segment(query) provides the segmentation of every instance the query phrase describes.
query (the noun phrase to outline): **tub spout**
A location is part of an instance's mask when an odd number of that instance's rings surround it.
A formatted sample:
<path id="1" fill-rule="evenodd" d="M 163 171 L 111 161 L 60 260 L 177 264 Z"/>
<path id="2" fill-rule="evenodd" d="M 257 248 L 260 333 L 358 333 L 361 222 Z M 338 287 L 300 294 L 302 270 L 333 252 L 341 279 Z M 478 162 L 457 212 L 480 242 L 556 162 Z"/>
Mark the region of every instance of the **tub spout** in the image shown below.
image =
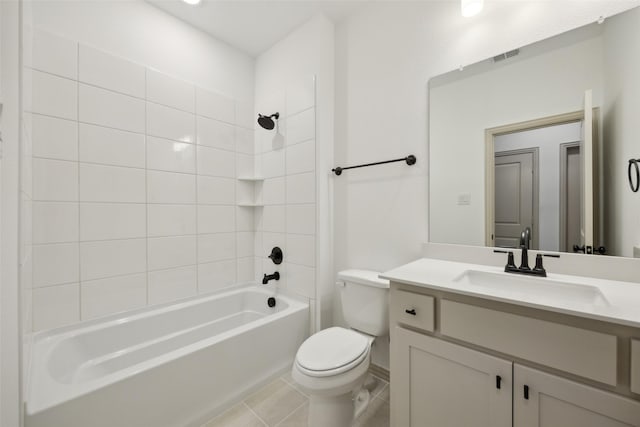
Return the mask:
<path id="1" fill-rule="evenodd" d="M 279 272 L 276 271 L 276 272 L 270 275 L 264 274 L 263 281 L 262 279 L 262 284 L 265 285 L 271 280 L 278 280 L 280 279 L 280 275 Z"/>

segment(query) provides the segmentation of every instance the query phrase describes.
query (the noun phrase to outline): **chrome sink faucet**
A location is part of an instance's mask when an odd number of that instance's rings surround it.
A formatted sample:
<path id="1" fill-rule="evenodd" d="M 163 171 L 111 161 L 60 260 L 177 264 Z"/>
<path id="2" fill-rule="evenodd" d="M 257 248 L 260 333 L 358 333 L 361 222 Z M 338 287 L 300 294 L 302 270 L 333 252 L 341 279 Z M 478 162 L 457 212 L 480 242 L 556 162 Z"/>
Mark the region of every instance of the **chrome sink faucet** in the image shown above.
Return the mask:
<path id="1" fill-rule="evenodd" d="M 494 250 L 494 253 L 507 253 L 508 255 L 507 263 L 505 267 L 504 271 L 510 273 L 530 275 L 544 277 L 548 276 L 543 266 L 543 256 L 547 257 L 560 258 L 560 255 L 556 254 L 544 254 L 540 253 L 536 254 L 536 261 L 535 266 L 533 269 L 529 267 L 528 253 L 528 249 L 526 245 L 521 245 L 521 262 L 519 267 L 516 267 L 514 260 L 514 251 Z"/>

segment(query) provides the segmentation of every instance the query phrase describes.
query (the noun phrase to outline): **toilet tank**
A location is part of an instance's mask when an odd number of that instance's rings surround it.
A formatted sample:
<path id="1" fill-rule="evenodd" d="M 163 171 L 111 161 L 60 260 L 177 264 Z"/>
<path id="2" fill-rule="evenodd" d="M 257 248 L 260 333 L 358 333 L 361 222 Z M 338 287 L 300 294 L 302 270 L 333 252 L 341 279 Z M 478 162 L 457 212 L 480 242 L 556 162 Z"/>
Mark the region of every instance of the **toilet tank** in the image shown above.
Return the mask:
<path id="1" fill-rule="evenodd" d="M 387 334 L 389 327 L 389 311 L 388 306 L 389 284 L 387 280 L 378 278 L 379 272 L 364 270 L 346 270 L 338 273 L 337 282 L 341 300 L 343 315 L 349 327 L 373 336 L 381 336 Z"/>

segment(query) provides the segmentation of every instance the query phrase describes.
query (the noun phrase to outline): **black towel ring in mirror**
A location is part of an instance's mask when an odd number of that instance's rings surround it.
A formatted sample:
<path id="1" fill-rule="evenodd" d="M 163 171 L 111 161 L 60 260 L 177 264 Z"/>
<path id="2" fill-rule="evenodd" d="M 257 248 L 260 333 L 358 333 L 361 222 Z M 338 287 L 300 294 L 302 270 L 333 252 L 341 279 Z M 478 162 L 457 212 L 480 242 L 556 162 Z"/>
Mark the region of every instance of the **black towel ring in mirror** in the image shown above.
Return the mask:
<path id="1" fill-rule="evenodd" d="M 637 192 L 640 188 L 640 169 L 639 162 L 640 164 L 640 159 L 630 159 L 628 167 L 628 174 L 629 184 L 633 192 Z M 635 183 L 634 180 L 634 175 L 631 170 L 635 170 Z"/>

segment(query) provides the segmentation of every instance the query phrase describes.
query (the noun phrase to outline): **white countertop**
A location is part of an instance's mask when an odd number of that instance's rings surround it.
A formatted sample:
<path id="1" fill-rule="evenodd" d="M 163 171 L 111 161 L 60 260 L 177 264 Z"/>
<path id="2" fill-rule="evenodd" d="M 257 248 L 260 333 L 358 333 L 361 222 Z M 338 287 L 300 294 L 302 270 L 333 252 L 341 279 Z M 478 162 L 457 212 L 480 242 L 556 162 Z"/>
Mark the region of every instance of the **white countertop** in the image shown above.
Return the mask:
<path id="1" fill-rule="evenodd" d="M 395 282 L 464 295 L 587 318 L 640 328 L 640 283 L 634 283 L 558 274 L 547 271 L 547 278 L 507 273 L 500 267 L 423 258 L 381 274 L 380 277 Z M 526 284 L 522 287 L 506 285 L 478 286 L 465 279 L 465 273 L 470 271 L 488 277 L 507 281 L 513 279 Z M 591 303 L 570 296 L 576 289 L 598 297 Z M 558 289 L 564 289 L 569 292 L 554 292 Z"/>

